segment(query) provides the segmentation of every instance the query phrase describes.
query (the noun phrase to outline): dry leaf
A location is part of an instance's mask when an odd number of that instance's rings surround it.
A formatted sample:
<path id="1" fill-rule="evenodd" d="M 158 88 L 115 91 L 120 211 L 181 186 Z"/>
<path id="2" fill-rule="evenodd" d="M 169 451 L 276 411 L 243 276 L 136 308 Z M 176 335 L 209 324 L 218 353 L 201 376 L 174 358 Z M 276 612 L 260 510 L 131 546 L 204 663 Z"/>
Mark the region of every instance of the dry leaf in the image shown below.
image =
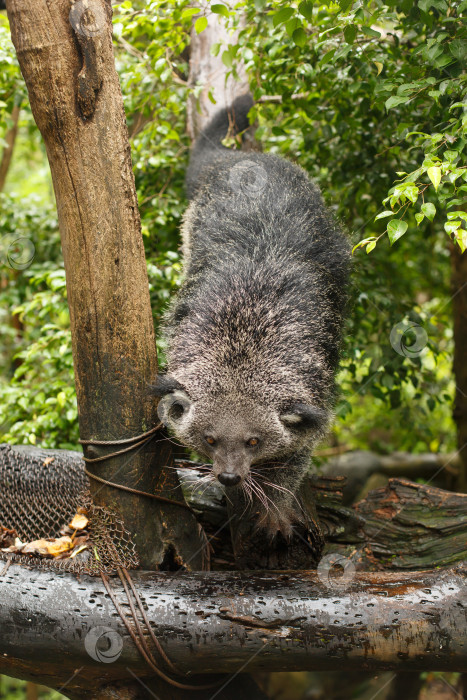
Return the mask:
<path id="1" fill-rule="evenodd" d="M 42 539 L 28 543 L 23 547 L 22 552 L 24 554 L 32 554 L 38 556 L 55 557 L 68 551 L 73 548 L 74 544 L 72 540 L 69 536 L 66 536 L 55 539 L 51 538 L 47 539 Z"/>
<path id="2" fill-rule="evenodd" d="M 69 527 L 74 530 L 82 530 L 86 528 L 89 522 L 89 521 L 85 514 L 77 513 L 69 524 Z"/>

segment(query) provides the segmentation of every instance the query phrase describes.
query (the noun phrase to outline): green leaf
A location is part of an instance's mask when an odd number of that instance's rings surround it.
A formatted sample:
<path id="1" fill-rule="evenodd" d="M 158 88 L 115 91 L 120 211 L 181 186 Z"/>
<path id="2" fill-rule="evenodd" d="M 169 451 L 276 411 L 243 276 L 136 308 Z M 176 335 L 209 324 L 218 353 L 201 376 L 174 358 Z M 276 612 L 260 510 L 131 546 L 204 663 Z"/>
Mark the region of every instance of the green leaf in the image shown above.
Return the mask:
<path id="1" fill-rule="evenodd" d="M 448 212 L 447 216 L 448 220 L 450 220 L 454 219 L 457 217 L 463 218 L 462 219 L 467 222 L 467 212 L 461 211 L 456 211 L 452 212 Z M 452 206 L 452 203 L 449 205 Z"/>
<path id="2" fill-rule="evenodd" d="M 365 26 L 361 26 L 361 31 L 367 36 L 373 38 L 378 38 L 382 37 L 380 32 L 375 30 L 370 27 Z"/>
<path id="3" fill-rule="evenodd" d="M 449 221 L 444 224 L 444 228 L 447 233 L 452 233 L 454 232 L 461 227 L 462 223 L 460 220 L 456 220 L 458 221 Z"/>
<path id="4" fill-rule="evenodd" d="M 404 235 L 407 230 L 408 226 L 407 222 L 398 219 L 394 219 L 389 222 L 387 229 L 388 236 L 391 244 L 392 245 L 400 238 Z"/>
<path id="5" fill-rule="evenodd" d="M 419 191 L 417 186 L 413 184 L 409 184 L 411 185 L 408 185 L 404 188 L 403 193 L 412 203 L 416 202 L 418 198 Z"/>
<path id="6" fill-rule="evenodd" d="M 424 215 L 421 213 L 416 213 L 415 216 L 415 218 L 418 226 L 423 220 L 424 218 Z"/>
<path id="7" fill-rule="evenodd" d="M 319 62 L 319 66 L 323 66 L 330 62 L 336 52 L 336 49 L 331 49 L 331 50 L 327 52 Z"/>
<path id="8" fill-rule="evenodd" d="M 428 202 L 423 204 L 422 203 L 421 210 L 426 217 L 431 221 L 433 221 L 433 219 L 436 213 L 436 208 L 433 204 Z"/>
<path id="9" fill-rule="evenodd" d="M 273 15 L 273 24 L 276 28 L 278 25 L 287 21 L 292 17 L 294 13 L 294 9 L 285 7 L 280 10 Z"/>
<path id="10" fill-rule="evenodd" d="M 457 38 L 449 43 L 449 49 L 451 53 L 455 58 L 459 60 L 463 60 L 467 55 L 467 47 L 465 39 Z"/>
<path id="11" fill-rule="evenodd" d="M 385 105 L 386 109 L 388 110 L 400 104 L 408 102 L 410 98 L 408 95 L 404 96 L 399 96 L 395 95 L 397 96 L 392 96 L 386 100 Z"/>
<path id="12" fill-rule="evenodd" d="M 369 254 L 376 246 L 376 241 L 372 241 L 366 245 L 366 253 Z"/>
<path id="13" fill-rule="evenodd" d="M 307 42 L 307 35 L 305 31 L 302 27 L 296 29 L 295 30 L 292 35 L 292 38 L 294 42 L 297 46 L 304 47 Z"/>
<path id="14" fill-rule="evenodd" d="M 443 158 L 450 162 L 451 163 L 455 160 L 456 160 L 459 155 L 458 151 L 450 150 L 446 150 L 443 155 Z"/>
<path id="15" fill-rule="evenodd" d="M 206 17 L 201 17 L 197 18 L 194 25 L 196 33 L 200 34 L 201 32 L 205 30 L 208 24 L 208 21 Z"/>
<path id="16" fill-rule="evenodd" d="M 228 9 L 225 5 L 221 4 L 215 4 L 210 6 L 212 7 L 211 8 L 212 12 L 221 15 L 225 17 L 229 17 L 229 13 Z"/>
<path id="17" fill-rule="evenodd" d="M 313 3 L 308 0 L 304 0 L 299 4 L 298 9 L 299 13 L 303 16 L 309 21 L 311 22 L 312 18 L 313 10 Z"/>
<path id="18" fill-rule="evenodd" d="M 288 21 L 286 23 L 286 31 L 289 36 L 292 37 L 294 30 L 302 26 L 301 23 L 300 19 L 297 17 L 293 17 Z"/>
<path id="19" fill-rule="evenodd" d="M 346 12 L 353 3 L 353 0 L 339 0 L 339 5 L 342 12 Z"/>
<path id="20" fill-rule="evenodd" d="M 186 8 L 182 11 L 181 16 L 182 20 L 188 17 L 192 17 L 194 15 L 198 14 L 201 10 L 202 9 L 196 7 L 192 7 L 190 8 Z"/>
<path id="21" fill-rule="evenodd" d="M 458 230 L 454 232 L 454 237 L 458 244 L 462 253 L 466 250 L 467 246 L 467 231 L 464 229 L 458 229 Z"/>
<path id="22" fill-rule="evenodd" d="M 434 186 L 436 191 L 437 191 L 441 180 L 441 168 L 437 167 L 430 167 L 427 169 L 427 173 L 430 180 Z"/>
<path id="23" fill-rule="evenodd" d="M 233 58 L 230 52 L 231 51 L 225 50 L 222 54 L 222 61 L 224 65 L 228 68 L 231 68 L 233 63 Z"/>
<path id="24" fill-rule="evenodd" d="M 382 71 L 384 66 L 383 65 L 381 62 L 374 61 L 374 63 L 377 68 L 377 76 L 379 76 Z"/>
<path id="25" fill-rule="evenodd" d="M 350 44 L 352 44 L 354 41 L 356 37 L 357 33 L 357 29 L 356 25 L 352 24 L 348 25 L 344 28 L 344 37 L 346 42 Z"/>
<path id="26" fill-rule="evenodd" d="M 387 216 L 391 216 L 395 213 L 391 210 L 386 210 L 382 212 L 375 217 L 375 221 L 379 219 L 389 217 Z"/>
<path id="27" fill-rule="evenodd" d="M 355 250 L 361 247 L 370 243 L 371 242 L 376 240 L 377 239 L 373 236 L 364 239 L 358 242 L 352 249 L 352 254 L 353 254 Z"/>

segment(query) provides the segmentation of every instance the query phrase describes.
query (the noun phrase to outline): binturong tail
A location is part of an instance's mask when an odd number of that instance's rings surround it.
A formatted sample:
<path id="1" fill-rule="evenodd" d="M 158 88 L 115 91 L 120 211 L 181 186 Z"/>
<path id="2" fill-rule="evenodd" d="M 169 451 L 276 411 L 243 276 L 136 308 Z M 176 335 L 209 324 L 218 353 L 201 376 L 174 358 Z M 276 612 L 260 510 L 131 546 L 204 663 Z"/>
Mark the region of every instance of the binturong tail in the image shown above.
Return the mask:
<path id="1" fill-rule="evenodd" d="M 192 199 L 203 182 L 203 171 L 212 166 L 219 160 L 232 151 L 221 144 L 229 132 L 234 136 L 246 130 L 250 125 L 248 118 L 248 113 L 254 103 L 252 96 L 247 93 L 236 98 L 231 106 L 219 110 L 214 116 L 198 137 L 191 151 L 190 160 L 186 176 L 186 187 L 188 198 Z"/>

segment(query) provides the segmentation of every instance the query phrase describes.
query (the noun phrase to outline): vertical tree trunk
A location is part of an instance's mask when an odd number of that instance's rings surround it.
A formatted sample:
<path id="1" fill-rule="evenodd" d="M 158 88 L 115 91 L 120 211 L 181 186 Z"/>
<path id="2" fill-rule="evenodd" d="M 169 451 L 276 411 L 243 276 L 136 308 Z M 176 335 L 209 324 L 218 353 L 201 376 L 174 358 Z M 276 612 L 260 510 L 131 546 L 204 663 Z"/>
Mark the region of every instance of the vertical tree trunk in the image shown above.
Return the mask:
<path id="1" fill-rule="evenodd" d="M 122 97 L 113 57 L 110 0 L 6 0 L 12 36 L 28 91 L 34 117 L 45 141 L 54 186 L 67 280 L 80 430 L 82 439 L 109 440 L 131 438 L 151 429 L 157 422 L 155 401 L 148 394 L 148 385 L 156 376 L 157 362 L 144 252 Z M 105 486 L 91 478 L 91 487 L 95 503 L 111 507 L 118 513 L 133 536 L 142 565 L 149 570 L 160 566 L 168 552 L 194 570 L 202 565 L 202 543 L 196 521 L 188 510 Z M 183 502 L 175 470 L 170 469 L 172 457 L 169 441 L 157 443 L 151 452 L 141 448 L 88 467 L 101 478 Z M 126 446 L 87 447 L 87 456 L 93 458 L 116 451 Z"/>
<path id="2" fill-rule="evenodd" d="M 11 116 L 13 123 L 11 127 L 8 131 L 5 137 L 5 145 L 0 163 L 0 193 L 4 190 L 5 185 L 10 166 L 18 132 L 19 119 L 21 108 L 19 105 L 15 104 L 12 111 Z M 17 340 L 21 339 L 24 329 L 23 323 L 17 314 L 11 316 L 10 324 L 16 331 Z M 21 358 L 16 357 L 12 363 L 14 371 L 20 366 L 22 362 Z M 18 271 L 15 271 L 14 276 L 15 283 L 18 276 Z M 4 285 L 8 285 L 9 279 Z"/>
<path id="3" fill-rule="evenodd" d="M 457 429 L 457 445 L 460 453 L 461 463 L 459 479 L 457 490 L 463 492 L 467 492 L 467 252 L 461 253 L 457 246 L 453 246 L 451 253 L 452 273 L 452 291 L 454 338 L 455 345 L 453 367 L 456 386 L 454 410 L 453 415 Z"/>
<path id="4" fill-rule="evenodd" d="M 238 66 L 239 81 L 232 76 L 226 77 L 227 70 L 222 60 L 222 53 L 229 44 L 236 44 L 238 39 L 237 33 L 228 34 L 225 24 L 225 20 L 218 15 L 211 12 L 210 5 L 206 0 L 202 0 L 198 5 L 208 20 L 208 25 L 202 33 L 197 34 L 193 27 L 191 36 L 189 74 L 188 82 L 191 87 L 201 86 L 201 90 L 197 98 L 192 92 L 188 100 L 188 110 L 187 129 L 190 137 L 193 141 L 202 129 L 219 109 L 230 105 L 237 96 L 249 91 L 249 87 L 246 73 L 242 64 Z M 211 48 L 216 42 L 224 44 L 216 57 L 211 54 Z M 209 93 L 216 102 L 211 101 Z"/>
<path id="5" fill-rule="evenodd" d="M 13 108 L 11 116 L 13 123 L 12 127 L 8 131 L 5 137 L 5 145 L 0 163 L 0 192 L 3 191 L 11 162 L 13 152 L 18 130 L 18 126 L 20 111 L 20 106 L 15 104 Z"/>

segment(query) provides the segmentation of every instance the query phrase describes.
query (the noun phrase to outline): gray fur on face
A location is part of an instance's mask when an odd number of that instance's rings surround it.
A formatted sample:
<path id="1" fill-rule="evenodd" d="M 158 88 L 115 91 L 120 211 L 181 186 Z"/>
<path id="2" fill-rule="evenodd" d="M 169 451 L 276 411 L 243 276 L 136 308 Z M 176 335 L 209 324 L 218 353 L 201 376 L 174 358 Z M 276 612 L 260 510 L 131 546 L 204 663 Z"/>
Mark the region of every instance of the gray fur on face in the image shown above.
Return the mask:
<path id="1" fill-rule="evenodd" d="M 270 155 L 230 151 L 219 144 L 229 128 L 228 110 L 218 113 L 194 146 L 187 177 L 188 190 L 192 200 L 184 218 L 183 233 L 185 281 L 167 316 L 168 362 L 167 373 L 159 377 L 153 391 L 162 397 L 158 409 L 161 418 L 184 444 L 213 460 L 213 475 L 226 484 L 238 483 L 256 494 L 259 481 L 252 485 L 252 474 L 267 473 L 270 496 L 259 503 L 260 522 L 273 533 L 279 529 L 288 534 L 292 518 L 294 496 L 309 462 L 311 450 L 325 433 L 332 412 L 334 383 L 346 297 L 349 256 L 349 246 L 327 211 L 318 189 L 301 169 L 286 160 Z M 245 95 L 231 106 L 239 132 L 248 126 L 247 114 L 253 102 Z"/>

